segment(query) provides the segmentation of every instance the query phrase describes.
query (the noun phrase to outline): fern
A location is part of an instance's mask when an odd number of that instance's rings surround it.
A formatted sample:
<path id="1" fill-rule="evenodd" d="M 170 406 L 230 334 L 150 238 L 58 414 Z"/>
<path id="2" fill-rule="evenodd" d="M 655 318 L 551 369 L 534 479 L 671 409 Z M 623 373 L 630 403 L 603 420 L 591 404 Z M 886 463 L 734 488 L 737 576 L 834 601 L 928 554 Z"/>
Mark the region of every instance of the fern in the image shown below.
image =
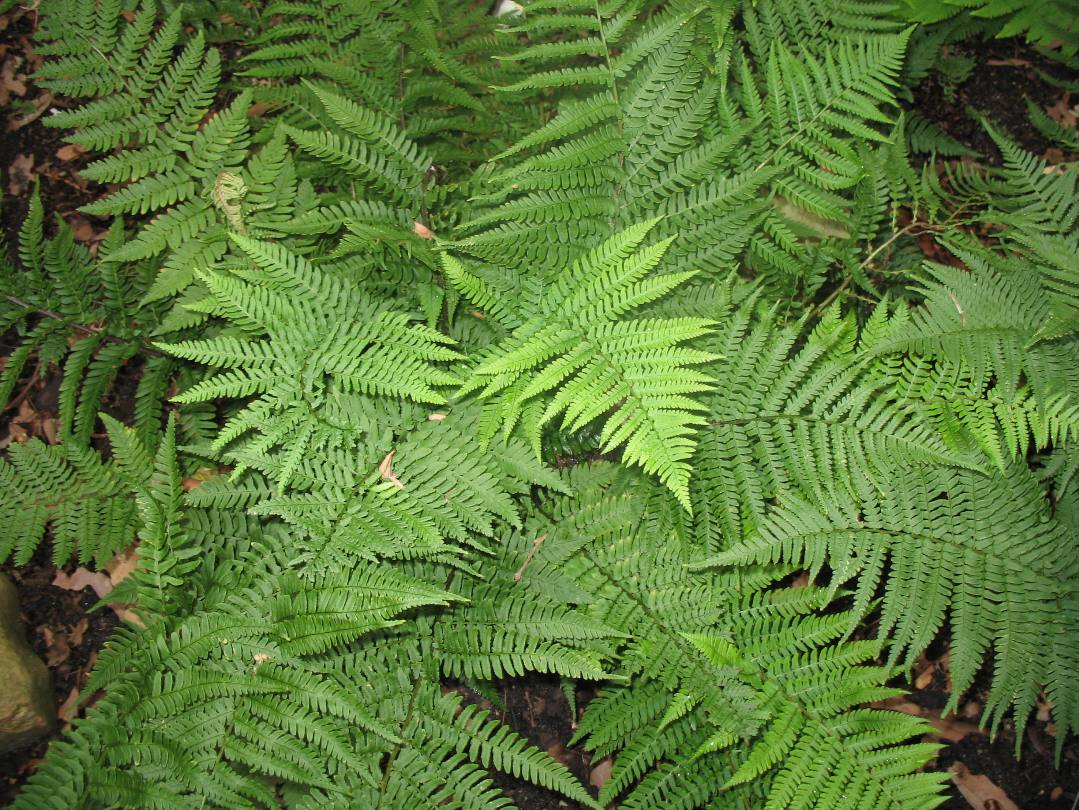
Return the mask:
<path id="1" fill-rule="evenodd" d="M 0 551 L 0 559 L 12 558 L 17 565 L 28 562 L 49 526 L 51 531 L 53 561 L 59 567 L 75 555 L 80 562 L 95 561 L 102 565 L 129 545 L 134 538 L 136 519 L 135 511 L 127 497 L 129 486 L 114 465 L 105 463 L 93 451 L 74 444 L 49 447 L 35 439 L 24 445 L 12 445 L 6 460 L 0 461 L 0 489 L 2 493 L 4 528 Z"/>
<path id="2" fill-rule="evenodd" d="M 979 18 L 986 18 L 995 24 L 995 36 L 1002 38 L 1023 35 L 1031 42 L 1051 47 L 1059 47 L 1065 55 L 1074 55 L 1079 47 L 1079 16 L 1070 4 L 1056 0 L 1045 2 L 1032 2 L 1028 0 L 946 0 L 941 3 L 931 3 L 924 0 L 904 0 L 901 7 L 902 13 L 910 19 L 922 22 L 936 22 L 964 12 Z"/>
<path id="3" fill-rule="evenodd" d="M 1057 605 L 1073 603 L 1077 584 L 1076 559 L 1063 527 L 1052 521 L 1032 476 L 1021 466 L 1011 465 L 1005 475 L 986 476 L 975 473 L 893 473 L 848 500 L 840 500 L 823 509 L 795 502 L 762 528 L 759 537 L 712 559 L 716 563 L 787 561 L 817 570 L 826 562 L 834 568 L 837 584 L 857 577 L 856 604 L 867 610 L 888 557 L 891 561 L 881 618 L 881 633 L 896 639 L 890 658 L 895 661 L 905 652 L 908 661 L 925 649 L 950 610 L 953 641 L 951 673 L 957 687 L 952 700 L 970 685 L 991 645 L 997 654 L 987 715 L 995 725 L 1013 704 L 1018 724 L 1024 726 L 1042 685 L 1059 698 L 1057 718 L 1070 727 L 1077 719 L 1060 675 L 1076 665 L 1039 654 L 1041 638 L 1069 635 Z M 1062 655 L 1069 655 L 1069 644 L 1058 645 Z M 1040 626 L 1039 634 L 1018 628 Z M 1016 512 L 1017 503 L 1030 512 Z"/>
<path id="4" fill-rule="evenodd" d="M 460 357 L 446 344 L 453 342 L 431 329 L 408 323 L 408 317 L 364 300 L 346 281 L 275 245 L 234 236 L 256 269 L 237 267 L 233 273 L 203 273 L 211 295 L 202 301 L 200 309 L 235 319 L 250 337 L 223 337 L 161 345 L 179 357 L 216 366 L 223 371 L 187 389 L 177 400 L 191 402 L 259 395 L 227 421 L 214 443 L 217 450 L 253 431 L 258 435 L 245 450 L 260 454 L 287 443 L 290 449 L 276 477 L 280 486 L 287 484 L 303 455 L 334 444 L 339 433 L 362 429 L 363 421 L 351 430 L 349 424 L 367 396 L 401 396 L 417 402 L 440 404 L 446 400 L 439 390 L 457 379 L 435 363 Z"/>
<path id="5" fill-rule="evenodd" d="M 1032 22 L 1017 6 L 995 22 L 967 15 L 905 29 L 915 4 L 797 0 L 741 2 L 531 0 L 519 14 L 493 18 L 485 1 L 167 4 L 45 0 L 41 9 L 42 82 L 58 97 L 54 123 L 91 154 L 86 179 L 109 186 L 86 211 L 112 224 L 95 255 L 32 202 L 12 262 L 3 266 L 0 321 L 18 341 L 0 376 L 3 401 L 59 365 L 59 445 L 11 443 L 0 463 L 0 556 L 24 563 L 48 540 L 55 560 L 98 564 L 135 550 L 138 565 L 109 597 L 132 610 L 96 661 L 76 720 L 29 780 L 15 807 L 510 808 L 491 776 L 496 769 L 586 807 L 934 807 L 943 800 L 944 775 L 925 770 L 937 752 L 922 721 L 875 706 L 946 628 L 955 708 L 983 666 L 992 673 L 983 721 L 995 732 L 1010 714 L 1018 741 L 1042 693 L 1057 725 L 1058 756 L 1076 722 L 1077 506 L 1074 235 L 1079 203 L 1072 164 L 1049 167 L 986 125 L 1004 160 L 993 169 L 899 104 L 928 71 L 964 68 L 941 60 L 942 45 Z M 596 684 L 574 738 L 614 767 L 599 796 L 468 698 L 534 672 Z M 117 378 L 136 380 L 131 426 L 99 411 Z M 926 263 L 925 238 L 942 250 Z"/>
<path id="6" fill-rule="evenodd" d="M 628 39 L 633 4 L 616 3 L 595 12 L 587 27 L 597 32 L 586 44 L 542 42 L 509 57 L 553 69 L 505 89 L 514 93 L 550 83 L 593 94 L 566 100 L 556 118 L 499 154 L 500 159 L 534 153 L 492 177 L 491 210 L 471 219 L 470 228 L 485 227 L 459 240 L 459 247 L 490 263 L 514 267 L 540 266 L 552 273 L 616 229 L 662 214 L 661 236 L 679 234 L 663 265 L 669 272 L 699 269 L 725 275 L 745 251 L 768 268 L 786 275 L 802 276 L 790 223 L 776 205 L 786 199 L 798 210 L 838 223 L 849 223 L 849 204 L 840 194 L 863 179 L 856 156 L 859 146 L 885 139 L 876 127 L 890 120 L 879 108 L 894 102 L 892 92 L 906 39 L 904 34 L 860 40 L 819 37 L 820 53 L 804 52 L 799 60 L 781 45 L 762 46 L 756 37 L 747 44 L 766 49 L 753 55 L 763 65 L 769 106 L 761 100 L 762 85 L 732 36 L 725 37 L 713 65 L 694 43 L 706 30 L 730 32 L 730 12 L 670 13 L 650 19 L 636 39 Z M 541 14 L 533 24 L 527 14 L 516 30 L 550 36 L 551 18 Z M 580 61 L 582 52 L 593 61 L 585 66 L 560 67 Z M 578 24 L 580 14 L 567 17 L 567 25 Z M 765 189 L 776 195 L 770 204 Z"/>
<path id="7" fill-rule="evenodd" d="M 587 611 L 605 621 L 614 621 L 628 636 L 619 654 L 631 685 L 609 687 L 587 707 L 578 734 L 598 756 L 622 748 L 599 800 L 629 807 L 701 806 L 711 802 L 740 802 L 769 807 L 830 807 L 844 793 L 856 806 L 935 807 L 940 775 L 915 773 L 936 750 L 926 745 L 892 747 L 921 732 L 921 722 L 892 713 L 851 708 L 895 692 L 883 686 L 888 670 L 863 664 L 879 650 L 874 642 L 836 642 L 847 621 L 843 614 L 819 618 L 805 615 L 828 599 L 819 589 L 766 590 L 784 571 L 776 567 L 750 568 L 728 574 L 686 576 L 684 566 L 700 556 L 680 530 L 681 514 L 662 511 L 663 496 L 657 492 L 625 522 L 592 523 L 592 515 L 571 513 L 544 529 L 547 539 L 533 562 L 539 588 L 547 577 L 569 577 L 587 596 Z M 642 486 L 628 483 L 584 496 L 592 510 L 612 510 L 643 501 Z"/>
<path id="8" fill-rule="evenodd" d="M 486 654 L 491 673 L 518 672 L 539 662 L 571 676 L 603 677 L 597 654 L 551 635 L 575 626 L 580 639 L 601 639 L 613 632 L 539 596 L 513 595 L 513 577 L 475 587 L 462 582 L 446 588 L 446 568 L 395 570 L 366 564 L 302 581 L 287 570 L 283 532 L 223 524 L 216 510 L 182 503 L 176 496 L 171 428 L 156 457 L 157 471 L 141 497 L 144 516 L 152 508 L 157 534 L 143 533 L 138 569 L 120 598 L 134 600 L 140 616 L 155 618 L 144 628 L 123 629 L 102 654 L 86 694 L 106 684 L 109 696 L 93 706 L 61 749 L 81 752 L 70 766 L 55 760 L 37 772 L 15 806 L 58 807 L 76 801 L 137 805 L 238 802 L 246 806 L 272 806 L 273 793 L 259 776 L 283 781 L 306 795 L 298 806 L 321 806 L 353 796 L 399 808 L 441 790 L 467 807 L 487 806 L 496 795 L 487 775 L 470 761 L 520 774 L 591 805 L 591 801 L 563 768 L 507 730 L 471 710 L 457 713 L 459 696 L 442 694 L 427 649 L 431 643 L 451 649 L 462 632 L 470 639 L 470 662 Z M 467 626 L 483 627 L 492 611 L 509 600 L 516 603 L 522 626 L 499 637 L 467 635 Z M 391 631 L 402 610 L 459 603 L 463 609 Z M 150 458 L 131 435 L 116 433 L 127 467 L 148 467 Z M 208 554 L 219 561 L 208 581 L 193 580 L 190 561 Z M 367 674 L 361 683 L 345 674 L 361 670 Z M 367 636 L 371 643 L 357 647 L 355 640 Z M 436 577 L 444 587 L 425 584 Z"/>
<path id="9" fill-rule="evenodd" d="M 1070 128 L 1052 118 L 1042 109 L 1028 99 L 1027 106 L 1031 122 L 1045 137 L 1067 151 L 1074 153 L 1079 152 L 1079 136 L 1074 127 Z"/>
<path id="10" fill-rule="evenodd" d="M 111 8 L 113 19 L 108 21 L 108 4 L 99 8 L 101 44 L 119 37 L 119 48 L 93 46 L 92 66 L 85 63 L 77 37 L 65 31 L 47 52 L 63 54 L 45 67 L 42 77 L 49 87 L 75 95 L 93 95 L 93 100 L 49 118 L 48 125 L 76 129 L 67 139 L 87 149 L 102 151 L 121 150 L 92 162 L 81 172 L 90 181 L 125 185 L 82 209 L 91 215 L 156 214 L 155 220 L 146 225 L 134 239 L 104 255 L 117 262 L 165 255 L 164 272 L 172 272 L 184 262 L 213 260 L 221 255 L 219 229 L 209 192 L 221 173 L 235 170 L 245 153 L 247 130 L 245 115 L 249 102 L 243 95 L 199 129 L 214 100 L 220 78 L 220 57 L 215 50 L 206 48 L 201 34 L 185 44 L 173 60 L 173 54 L 181 44 L 181 16 L 177 10 L 154 32 L 156 8 L 148 2 L 119 33 L 119 8 Z M 200 245 L 198 254 L 182 249 L 180 243 Z M 77 86 L 71 87 L 71 74 L 79 76 Z"/>
<path id="11" fill-rule="evenodd" d="M 689 458 L 693 451 L 692 428 L 702 422 L 694 413 L 702 407 L 688 396 L 709 389 L 710 378 L 687 367 L 713 360 L 710 354 L 678 346 L 705 333 L 711 324 L 702 318 L 617 320 L 622 315 L 655 300 L 689 278 L 691 274 L 666 274 L 647 280 L 645 275 L 661 261 L 670 240 L 637 250 L 654 223 L 647 222 L 612 237 L 559 275 L 532 305 L 504 315 L 517 325 L 504 342 L 484 355 L 462 392 L 480 389 L 485 397 L 502 392 L 501 403 L 488 408 L 480 440 L 487 440 L 500 423 L 510 430 L 528 409 L 525 428 L 538 452 L 538 430 L 561 412 L 564 429 L 574 430 L 611 410 L 599 439 L 607 452 L 624 444 L 624 459 L 658 475 L 688 509 Z M 464 293 L 482 302 L 493 296 L 452 257 L 447 260 L 447 275 Z M 556 387 L 558 392 L 543 411 L 529 405 L 529 400 Z"/>
<path id="12" fill-rule="evenodd" d="M 116 268 L 95 261 L 86 247 L 76 242 L 69 226 L 61 220 L 54 235 L 47 238 L 40 200 L 35 193 L 20 232 L 19 247 L 20 267 L 7 267 L 0 277 L 0 309 L 4 321 L 20 335 L 20 343 L 0 374 L 0 401 L 7 404 L 30 360 L 35 357 L 42 373 L 51 363 L 62 364 L 64 375 L 58 401 L 59 433 L 64 440 L 86 446 L 93 431 L 102 400 L 123 367 L 148 346 L 144 336 L 155 314 L 151 311 L 136 312 L 138 289 L 115 272 Z M 175 369 L 161 365 L 159 375 L 147 381 L 143 396 L 159 401 Z M 150 434 L 159 432 L 153 424 L 160 414 L 139 412 L 139 428 Z M 101 246 L 106 251 L 121 241 L 123 233 L 115 227 L 110 230 Z"/>

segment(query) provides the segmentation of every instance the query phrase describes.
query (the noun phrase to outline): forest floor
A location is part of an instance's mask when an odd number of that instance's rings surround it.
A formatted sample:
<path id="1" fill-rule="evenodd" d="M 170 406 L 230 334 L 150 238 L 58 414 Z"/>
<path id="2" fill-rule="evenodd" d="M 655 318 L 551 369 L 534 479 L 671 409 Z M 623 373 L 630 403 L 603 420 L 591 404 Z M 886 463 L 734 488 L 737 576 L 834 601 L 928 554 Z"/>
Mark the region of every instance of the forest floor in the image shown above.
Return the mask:
<path id="1" fill-rule="evenodd" d="M 916 663 L 905 686 L 911 694 L 889 702 L 890 707 L 924 717 L 936 728 L 931 740 L 946 743 L 934 765 L 953 773 L 951 795 L 944 807 L 986 810 L 1073 810 L 1079 798 L 1079 740 L 1071 739 L 1064 746 L 1059 770 L 1054 764 L 1055 729 L 1043 704 L 1025 730 L 1021 758 L 1015 758 L 1015 727 L 1005 719 L 994 738 L 976 725 L 986 694 L 989 673 L 984 673 L 954 716 L 940 716 L 949 694 L 948 656 L 940 644 Z M 95 197 L 95 188 L 77 174 L 85 159 L 78 148 L 65 144 L 59 131 L 41 125 L 53 104 L 52 95 L 34 86 L 31 76 L 40 62 L 32 47 L 34 12 L 17 9 L 0 17 L 0 229 L 14 262 L 13 246 L 35 185 L 39 186 L 46 213 L 59 215 L 72 225 L 77 239 L 92 247 L 102 238 L 104 223 L 79 213 L 77 208 Z M 74 716 L 76 699 L 97 654 L 120 618 L 114 610 L 91 608 L 129 569 L 130 558 L 117 560 L 107 572 L 93 573 L 72 563 L 59 570 L 52 564 L 47 542 L 26 566 L 0 566 L 17 583 L 28 640 L 50 669 L 62 720 L 52 738 L 0 757 L 0 806 L 6 806 L 41 759 L 48 744 Z M 1056 162 L 1061 158 L 1029 123 L 1023 97 L 1028 97 L 1059 121 L 1075 124 L 1078 99 L 1040 79 L 1038 69 L 1050 69 L 1045 59 L 1016 40 L 967 47 L 965 54 L 977 61 L 968 79 L 952 88 L 931 77 L 917 89 L 911 107 L 978 152 L 993 156 L 997 151 L 983 130 L 966 115 L 967 107 L 986 113 L 1025 148 Z M 568 745 L 576 721 L 556 678 L 532 676 L 501 685 L 495 705 L 469 692 L 469 699 L 485 706 L 596 789 L 610 774 L 610 761 L 591 763 L 585 751 Z M 0 448 L 33 436 L 54 443 L 58 378 L 55 369 L 30 366 L 13 400 L 0 415 Z M 510 777 L 497 776 L 498 782 L 521 810 L 573 809 L 576 804 Z M 130 410 L 130 381 L 120 380 L 102 406 L 120 417 Z M 0 365 L 15 346 L 12 334 L 0 336 Z M 576 696 L 579 709 L 592 694 L 583 691 Z"/>

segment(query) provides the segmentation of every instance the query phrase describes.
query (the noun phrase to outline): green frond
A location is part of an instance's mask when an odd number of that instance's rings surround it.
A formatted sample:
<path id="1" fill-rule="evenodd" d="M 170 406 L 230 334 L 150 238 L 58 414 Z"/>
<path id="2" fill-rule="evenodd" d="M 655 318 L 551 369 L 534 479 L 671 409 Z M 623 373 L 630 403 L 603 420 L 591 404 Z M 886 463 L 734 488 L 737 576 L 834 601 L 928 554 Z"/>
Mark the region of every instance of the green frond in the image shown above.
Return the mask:
<path id="1" fill-rule="evenodd" d="M 441 737 L 461 752 L 468 751 L 473 758 L 482 764 L 558 792 L 588 807 L 598 807 L 593 799 L 563 765 L 551 761 L 549 756 L 535 749 L 530 750 L 526 740 L 508 728 L 489 718 L 489 713 L 472 705 L 463 707 L 450 726 L 436 725 L 429 716 L 423 719 L 425 730 L 435 738 Z"/>
<path id="2" fill-rule="evenodd" d="M 288 654 L 309 655 L 352 641 L 364 634 L 397 624 L 391 618 L 409 609 L 432 604 L 447 605 L 453 597 L 422 582 L 405 577 L 389 568 L 382 569 L 368 565 L 361 565 L 349 574 L 329 574 L 309 584 L 298 581 L 285 582 L 272 610 L 272 616 L 283 642 L 282 650 Z"/>
<path id="3" fill-rule="evenodd" d="M 713 366 L 717 392 L 705 398 L 709 423 L 694 461 L 697 476 L 690 493 L 704 520 L 714 523 L 727 542 L 751 535 L 768 511 L 771 499 L 790 493 L 809 500 L 829 501 L 834 487 L 849 487 L 873 476 L 876 465 L 971 464 L 961 448 L 950 447 L 936 435 L 931 420 L 911 412 L 895 413 L 886 387 L 869 372 L 853 349 L 855 330 L 851 321 L 830 313 L 805 337 L 799 327 L 777 325 L 775 313 L 756 314 L 757 304 L 752 297 L 740 309 L 723 313 L 723 326 L 708 347 L 724 358 Z"/>
<path id="4" fill-rule="evenodd" d="M 103 416 L 119 467 L 138 482 L 135 497 L 140 519 L 138 561 L 134 571 L 111 596 L 115 601 L 133 603 L 144 622 L 159 619 L 186 607 L 190 599 L 190 576 L 197 565 L 198 548 L 189 542 L 184 522 L 182 478 L 177 464 L 176 449 L 176 414 L 172 413 L 151 465 L 149 455 L 134 431 L 108 416 Z"/>
<path id="5" fill-rule="evenodd" d="M 3 528 L 0 543 L 0 559 L 13 558 L 16 564 L 23 565 L 28 561 L 43 538 L 48 527 L 51 531 L 54 563 L 59 566 L 75 556 L 81 562 L 94 561 L 101 566 L 131 543 L 135 535 L 136 517 L 134 505 L 127 496 L 128 485 L 113 464 L 105 463 L 92 451 L 73 443 L 60 446 L 47 446 L 35 439 L 23 444 L 13 444 L 8 450 L 8 458 L 0 461 L 0 490 L 2 494 Z"/>
<path id="6" fill-rule="evenodd" d="M 925 305 L 915 310 L 910 319 L 873 347 L 873 354 L 908 351 L 927 354 L 968 366 L 976 382 L 995 376 L 997 388 L 1010 397 L 1024 374 L 1039 393 L 1048 393 L 1059 385 L 1039 361 L 1042 352 L 1034 343 L 1038 332 L 1048 315 L 1048 304 L 1037 277 L 1024 266 L 1002 266 L 987 253 L 963 255 L 971 267 L 970 271 L 928 262 L 925 267 L 925 281 L 920 291 L 925 297 Z"/>
<path id="7" fill-rule="evenodd" d="M 952 635 L 953 704 L 970 685 L 989 650 L 995 651 L 994 679 L 986 716 L 995 726 L 1009 707 L 1014 707 L 1018 725 L 1024 725 L 1042 685 L 1059 691 L 1058 672 L 1036 648 L 1046 638 L 1067 635 L 1056 605 L 1075 598 L 1077 561 L 1063 527 L 1052 519 L 1042 490 L 1023 464 L 1011 464 L 1003 475 L 925 467 L 894 471 L 862 486 L 854 496 L 835 498 L 825 507 L 792 501 L 763 524 L 757 536 L 706 561 L 717 565 L 782 562 L 803 566 L 815 574 L 827 563 L 833 568 L 833 588 L 855 579 L 855 617 L 869 610 L 882 577 L 885 585 L 879 633 L 894 640 L 889 661 L 910 661 L 929 645 L 948 616 Z M 1061 716 L 1057 722 L 1071 727 L 1076 718 Z M 1034 636 L 1015 628 L 1041 626 Z"/>
<path id="8" fill-rule="evenodd" d="M 922 22 L 937 22 L 963 13 L 977 19 L 983 18 L 992 22 L 997 38 L 1025 35 L 1030 42 L 1052 47 L 1059 46 L 1065 54 L 1074 55 L 1079 49 L 1079 14 L 1069 3 L 1056 0 L 1040 3 L 1023 2 L 1019 0 L 944 0 L 938 3 L 927 0 L 903 0 L 899 9 L 906 19 Z"/>
<path id="9" fill-rule="evenodd" d="M 473 443 L 466 426 L 475 416 L 474 410 L 436 420 L 425 420 L 401 430 L 396 443 L 363 447 L 356 458 L 334 451 L 321 462 L 305 460 L 296 466 L 290 477 L 292 491 L 271 497 L 254 507 L 255 514 L 279 516 L 297 529 L 301 559 L 314 570 L 333 568 L 342 560 L 382 558 L 442 557 L 460 552 L 446 540 L 481 548 L 478 536 L 491 536 L 499 522 L 520 523 L 511 494 L 526 491 L 531 483 L 551 484 L 549 473 L 536 463 L 521 464 L 528 450 L 519 442 L 496 443 L 485 454 Z M 278 471 L 272 460 L 237 452 L 237 458 L 273 477 Z M 445 451 L 455 447 L 452 457 Z"/>
<path id="10" fill-rule="evenodd" d="M 558 545 L 569 542 L 568 560 L 558 563 L 589 596 L 584 611 L 628 633 L 620 654 L 629 685 L 609 687 L 587 706 L 578 734 L 598 756 L 619 750 L 610 781 L 603 788 L 598 801 L 644 807 L 661 795 L 686 808 L 734 798 L 748 789 L 761 806 L 829 807 L 844 793 L 856 799 L 856 806 L 937 806 L 944 776 L 918 773 L 938 746 L 907 742 L 925 732 L 925 722 L 892 712 L 860 709 L 859 705 L 896 694 L 885 685 L 890 670 L 869 664 L 880 651 L 877 642 L 838 642 L 852 620 L 851 615 L 812 615 L 829 597 L 820 589 L 764 590 L 782 569 L 761 569 L 755 582 L 737 578 L 746 573 L 686 573 L 694 553 L 668 523 L 663 544 L 652 542 L 659 527 L 644 519 L 627 533 L 549 536 L 537 556 L 540 565 L 549 547 L 554 561 L 559 559 Z M 629 491 L 639 499 L 648 483 L 626 481 Z M 748 785 L 754 781 L 767 788 L 762 792 Z"/>
<path id="11" fill-rule="evenodd" d="M 529 400 L 543 394 L 554 393 L 535 424 L 537 428 L 561 414 L 563 429 L 575 429 L 606 415 L 601 441 L 606 452 L 622 447 L 625 460 L 659 476 L 688 510 L 689 458 L 694 450 L 693 428 L 702 424 L 701 405 L 690 396 L 710 389 L 710 377 L 689 367 L 714 359 L 709 353 L 686 348 L 682 344 L 707 333 L 711 323 L 703 318 L 615 320 L 626 313 L 657 300 L 690 277 L 688 273 L 647 277 L 666 252 L 671 239 L 638 250 L 654 222 L 646 222 L 620 233 L 566 268 L 547 290 L 536 311 L 503 342 L 487 351 L 463 391 L 482 389 L 482 398 L 500 397 L 485 407 L 496 414 L 492 430 L 501 424 L 507 434 L 524 413 Z M 463 276 L 450 270 L 450 277 L 463 281 Z"/>

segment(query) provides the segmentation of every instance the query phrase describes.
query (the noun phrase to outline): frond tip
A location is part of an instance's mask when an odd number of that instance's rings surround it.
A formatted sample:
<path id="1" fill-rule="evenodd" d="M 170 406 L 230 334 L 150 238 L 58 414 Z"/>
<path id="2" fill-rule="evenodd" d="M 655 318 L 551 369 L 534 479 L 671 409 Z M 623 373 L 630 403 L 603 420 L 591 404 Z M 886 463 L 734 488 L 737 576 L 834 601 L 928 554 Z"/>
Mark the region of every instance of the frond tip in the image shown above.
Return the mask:
<path id="1" fill-rule="evenodd" d="M 694 429 L 705 424 L 704 406 L 692 397 L 711 389 L 712 377 L 694 367 L 718 359 L 714 354 L 687 347 L 687 343 L 708 333 L 714 322 L 703 318 L 623 318 L 627 313 L 655 301 L 692 277 L 693 272 L 652 274 L 674 238 L 640 248 L 656 219 L 629 227 L 575 261 L 544 288 L 539 300 L 519 313 L 521 323 L 507 338 L 484 354 L 461 393 L 479 390 L 488 401 L 488 440 L 500 424 L 507 434 L 523 416 L 530 436 L 561 414 L 561 429 L 574 431 L 603 416 L 601 442 L 604 453 L 622 447 L 625 460 L 659 477 L 689 512 L 689 461 L 695 449 Z M 542 407 L 526 407 L 541 396 L 547 397 Z M 450 280 L 464 278 L 457 267 Z M 462 284 L 465 295 L 476 290 Z"/>

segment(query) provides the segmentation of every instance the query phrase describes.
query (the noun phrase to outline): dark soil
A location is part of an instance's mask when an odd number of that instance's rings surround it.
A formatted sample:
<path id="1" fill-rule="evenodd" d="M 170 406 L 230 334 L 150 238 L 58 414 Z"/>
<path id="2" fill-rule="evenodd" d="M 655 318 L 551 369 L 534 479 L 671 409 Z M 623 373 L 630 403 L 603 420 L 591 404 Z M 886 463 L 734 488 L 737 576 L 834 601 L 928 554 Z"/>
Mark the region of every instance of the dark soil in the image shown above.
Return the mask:
<path id="1" fill-rule="evenodd" d="M 1063 92 L 1046 84 L 1035 72 L 1037 68 L 1052 75 L 1061 74 L 1060 65 L 1034 51 L 1019 39 L 967 43 L 951 48 L 977 61 L 968 79 L 955 88 L 946 88 L 938 74 L 933 72 L 915 89 L 912 108 L 966 146 L 999 166 L 1000 153 L 984 128 L 971 113 L 983 113 L 1007 135 L 1025 149 L 1041 156 L 1051 144 L 1029 122 L 1026 98 L 1043 108 L 1053 103 Z"/>
<path id="2" fill-rule="evenodd" d="M 1020 759 L 1015 757 L 1015 726 L 1010 716 L 1002 722 L 995 736 L 991 737 L 989 730 L 980 731 L 973 729 L 987 700 L 992 672 L 987 665 L 979 674 L 961 705 L 959 718 L 952 716 L 945 718 L 965 724 L 972 730 L 960 739 L 948 743 L 937 758 L 935 768 L 942 771 L 950 770 L 955 763 L 961 763 L 973 774 L 986 776 L 1023 810 L 1070 810 L 1079 790 L 1079 741 L 1072 737 L 1063 748 L 1059 770 L 1054 764 L 1055 746 L 1054 727 L 1042 711 L 1032 716 L 1026 729 Z M 945 674 L 946 662 L 934 659 L 932 647 L 929 658 L 924 661 L 921 671 L 932 676 L 928 683 L 912 689 L 909 701 L 929 711 L 923 717 L 938 718 L 950 699 L 950 685 Z M 950 797 L 941 807 L 950 810 L 969 810 L 970 805 L 953 786 Z M 946 646 L 935 642 L 934 647 L 943 650 Z"/>
<path id="3" fill-rule="evenodd" d="M 1064 92 L 1045 83 L 1035 71 L 1063 77 L 1061 66 L 1015 39 L 969 43 L 959 46 L 958 51 L 977 60 L 971 76 L 954 88 L 948 88 L 932 73 L 915 91 L 913 108 L 960 142 L 999 165 L 1000 154 L 991 138 L 971 113 L 984 113 L 1010 138 L 1026 150 L 1042 156 L 1052 145 L 1030 124 L 1025 98 L 1044 109 L 1053 104 Z M 984 774 L 1023 810 L 1058 810 L 1074 807 L 1079 791 L 1079 744 L 1072 740 L 1063 749 L 1059 770 L 1055 764 L 1055 741 L 1052 723 L 1032 719 L 1025 732 L 1020 759 L 1015 756 L 1015 723 L 1008 717 L 992 740 L 988 734 L 972 733 L 945 747 L 937 760 L 937 767 L 945 771 L 960 761 L 973 774 Z M 938 671 L 929 687 L 912 691 L 911 701 L 927 709 L 941 710 L 950 697 L 942 676 Z M 955 788 L 943 807 L 955 810 L 971 807 Z M 989 678 L 985 672 L 970 692 L 984 704 Z"/>
<path id="4" fill-rule="evenodd" d="M 42 121 L 56 105 L 53 101 L 44 106 L 44 112 L 31 123 L 13 128 L 12 126 L 33 111 L 34 105 L 50 97 L 29 78 L 40 59 L 33 54 L 31 40 L 36 17 L 33 12 L 20 13 L 16 11 L 0 18 L 0 59 L 11 53 L 21 59 L 20 75 L 25 74 L 26 93 L 18 98 L 12 98 L 11 108 L 0 112 L 0 143 L 0 216 L 3 236 L 9 246 L 17 245 L 17 235 L 30 201 L 32 186 L 12 195 L 12 168 L 18 158 L 32 157 L 31 172 L 38 181 L 48 229 L 52 215 L 59 215 L 75 228 L 77 239 L 80 235 L 90 238 L 90 219 L 78 213 L 77 208 L 97 198 L 100 187 L 85 180 L 76 172 L 90 160 L 88 156 L 77 156 L 65 161 L 56 153 L 67 145 L 64 139 L 65 131 L 44 126 Z"/>
<path id="5" fill-rule="evenodd" d="M 468 703 L 475 703 L 488 710 L 501 721 L 567 767 L 584 785 L 589 786 L 590 760 L 587 752 L 579 746 L 570 747 L 566 745 L 576 730 L 575 719 L 557 678 L 538 674 L 524 679 L 507 681 L 499 685 L 500 706 L 495 706 L 470 690 L 461 690 Z M 559 794 L 497 772 L 492 772 L 493 779 L 520 810 L 584 810 L 584 806 Z M 578 690 L 577 697 L 579 709 L 594 694 L 589 690 Z"/>
<path id="6" fill-rule="evenodd" d="M 1014 728 L 1009 720 L 993 742 L 981 735 L 970 735 L 944 749 L 938 759 L 939 768 L 946 771 L 956 762 L 962 762 L 974 774 L 984 774 L 1023 810 L 1068 810 L 1072 808 L 1079 785 L 1079 771 L 1075 745 L 1068 747 L 1061 771 L 1056 770 L 1052 763 L 1054 741 L 1046 738 L 1036 725 L 1030 727 L 1019 761 L 1014 758 Z M 941 807 L 950 810 L 969 810 L 970 805 L 953 791 L 953 795 Z M 1040 738 L 1037 747 L 1032 741 Z"/>

